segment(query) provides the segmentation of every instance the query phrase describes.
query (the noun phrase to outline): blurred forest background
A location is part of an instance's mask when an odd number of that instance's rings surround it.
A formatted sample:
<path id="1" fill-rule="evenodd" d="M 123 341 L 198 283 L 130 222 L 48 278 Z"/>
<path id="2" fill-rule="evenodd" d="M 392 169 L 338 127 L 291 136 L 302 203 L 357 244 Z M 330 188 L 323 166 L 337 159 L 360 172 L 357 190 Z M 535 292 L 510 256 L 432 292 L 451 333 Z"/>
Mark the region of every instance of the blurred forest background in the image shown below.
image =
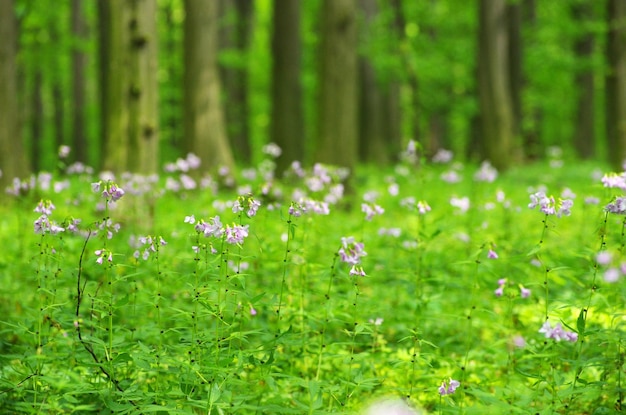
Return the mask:
<path id="1" fill-rule="evenodd" d="M 617 0 L 167 0 L 0 0 L 0 166 L 3 186 L 15 177 L 25 177 L 31 172 L 55 170 L 59 145 L 72 147 L 71 159 L 99 169 L 145 173 L 158 172 L 162 163 L 193 152 L 202 158 L 204 171 L 259 162 L 262 146 L 273 141 L 284 150 L 277 160 L 279 172 L 296 159 L 306 164 L 318 161 L 351 167 L 359 162 L 391 164 L 409 140 L 417 141 L 426 157 L 445 147 L 467 161 L 489 160 L 499 169 L 543 157 L 548 146 L 562 146 L 567 156 L 607 161 L 619 170 L 626 155 L 626 0 Z"/>

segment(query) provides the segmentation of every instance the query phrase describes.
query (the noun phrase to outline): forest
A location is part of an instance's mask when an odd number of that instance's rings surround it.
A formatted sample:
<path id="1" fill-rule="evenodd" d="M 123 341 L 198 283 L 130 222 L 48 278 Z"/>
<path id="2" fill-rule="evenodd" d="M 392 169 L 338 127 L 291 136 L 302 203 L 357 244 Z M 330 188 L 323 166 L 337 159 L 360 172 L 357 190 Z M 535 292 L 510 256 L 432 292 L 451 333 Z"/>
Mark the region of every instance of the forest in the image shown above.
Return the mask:
<path id="1" fill-rule="evenodd" d="M 354 415 L 615 414 L 624 412 L 626 365 L 626 0 L 0 0 L 0 381 L 0 414 Z"/>
<path id="2" fill-rule="evenodd" d="M 200 157 L 205 171 L 249 165 L 258 160 L 263 146 L 275 142 L 282 150 L 277 169 L 283 172 L 293 161 L 329 163 L 353 168 L 356 163 L 390 164 L 408 140 L 415 141 L 426 158 L 445 148 L 471 162 L 489 161 L 500 169 L 545 157 L 547 147 L 560 146 L 570 157 L 599 159 L 619 168 L 626 154 L 626 110 L 625 5 L 619 0 L 588 1 L 486 0 L 475 1 L 277 0 L 164 0 L 60 1 L 52 9 L 47 2 L 34 0 L 2 0 L 0 14 L 3 42 L 1 53 L 0 160 L 3 184 L 33 172 L 53 170 L 58 147 L 71 146 L 71 159 L 100 170 L 154 173 L 165 163 L 192 152 Z"/>

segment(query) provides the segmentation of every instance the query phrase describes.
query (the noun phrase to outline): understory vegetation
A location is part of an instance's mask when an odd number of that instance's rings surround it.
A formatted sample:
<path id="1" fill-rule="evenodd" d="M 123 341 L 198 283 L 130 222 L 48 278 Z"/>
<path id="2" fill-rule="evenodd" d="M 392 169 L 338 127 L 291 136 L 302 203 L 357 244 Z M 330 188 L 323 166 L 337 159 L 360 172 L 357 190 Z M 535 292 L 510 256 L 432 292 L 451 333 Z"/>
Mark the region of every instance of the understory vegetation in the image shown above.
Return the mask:
<path id="1" fill-rule="evenodd" d="M 201 176 L 194 155 L 166 165 L 161 176 L 114 175 L 94 172 L 79 164 L 66 166 L 60 157 L 58 170 L 13 184 L 11 204 L 0 208 L 0 284 L 0 408 L 3 413 L 331 414 L 358 413 L 376 397 L 400 397 L 427 413 L 600 414 L 620 412 L 624 393 L 624 314 L 625 178 L 596 165 L 563 160 L 554 148 L 548 161 L 498 174 L 488 163 L 479 166 L 456 163 L 452 154 L 441 150 L 432 160 L 423 160 L 410 147 L 393 169 L 362 167 L 351 173 L 319 164 L 307 169 L 295 163 L 283 177 L 274 177 L 271 146 L 265 159 L 255 168 Z"/>

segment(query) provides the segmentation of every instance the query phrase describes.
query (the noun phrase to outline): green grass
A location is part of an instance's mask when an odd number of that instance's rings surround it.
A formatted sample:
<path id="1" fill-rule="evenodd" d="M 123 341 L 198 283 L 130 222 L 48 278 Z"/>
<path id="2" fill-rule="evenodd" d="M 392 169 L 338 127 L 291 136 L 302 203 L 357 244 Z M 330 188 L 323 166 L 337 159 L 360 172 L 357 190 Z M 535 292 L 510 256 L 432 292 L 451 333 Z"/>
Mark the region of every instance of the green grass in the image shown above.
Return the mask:
<path id="1" fill-rule="evenodd" d="M 123 413 L 298 414 L 357 413 L 378 396 L 401 396 L 428 413 L 597 414 L 617 412 L 622 399 L 624 367 L 624 276 L 615 283 L 604 282 L 605 270 L 621 265 L 624 246 L 623 217 L 605 214 L 603 207 L 622 191 L 604 188 L 597 176 L 603 166 L 568 161 L 560 169 L 541 163 L 509 171 L 491 183 L 474 181 L 475 165 L 456 166 L 461 182 L 445 183 L 440 176 L 452 166 L 402 164 L 386 170 L 362 166 L 352 179 L 353 193 L 331 204 L 328 216 L 309 212 L 297 218 L 287 213 L 296 188 L 321 201 L 338 181 L 337 176 L 319 192 L 308 191 L 304 179 L 293 177 L 274 181 L 266 195 L 267 179 L 237 177 L 237 183 L 263 204 L 255 216 L 237 214 L 223 204 L 237 200 L 237 189 L 225 187 L 165 192 L 165 174 L 142 195 L 134 195 L 129 177 L 114 180 L 127 192 L 112 209 L 96 211 L 103 199 L 91 190 L 92 177 L 73 175 L 69 187 L 59 193 L 34 189 L 0 209 L 0 284 L 0 409 L 5 413 Z M 571 215 L 559 218 L 529 209 L 530 195 L 542 186 L 558 199 L 566 186 L 576 194 Z M 222 238 L 200 236 L 184 217 L 207 220 L 219 214 L 223 225 L 249 225 L 249 234 L 242 244 L 229 244 Z M 40 215 L 33 210 L 42 198 L 57 205 L 49 219 L 61 224 L 79 217 L 81 233 L 34 234 L 33 223 Z M 351 265 L 341 262 L 342 236 L 364 243 L 363 277 L 349 275 Z M 129 239 L 148 235 L 168 241 L 145 260 L 134 258 Z M 546 320 L 578 335 L 577 342 L 556 341 L 538 332 Z M 375 190 L 384 213 L 366 221 L 360 203 Z M 438 386 L 452 378 L 462 383 L 454 393 L 440 397 Z M 451 197 L 468 197 L 472 206 L 464 214 L 450 204 Z M 594 259 L 600 250 L 612 253 L 612 264 L 598 265 Z M 93 232 L 110 216 L 112 237 Z M 399 228 L 401 236 L 379 235 L 379 229 Z M 432 208 L 422 216 L 415 207 L 420 200 Z M 506 279 L 502 296 L 494 295 L 499 279 Z M 532 290 L 529 298 L 520 298 L 520 287 Z M 388 193 L 390 183 L 398 184 L 399 195 Z M 95 250 L 107 251 L 100 266 Z M 590 195 L 599 199 L 599 204 L 585 204 Z M 498 253 L 498 259 L 488 259 L 489 249 Z"/>

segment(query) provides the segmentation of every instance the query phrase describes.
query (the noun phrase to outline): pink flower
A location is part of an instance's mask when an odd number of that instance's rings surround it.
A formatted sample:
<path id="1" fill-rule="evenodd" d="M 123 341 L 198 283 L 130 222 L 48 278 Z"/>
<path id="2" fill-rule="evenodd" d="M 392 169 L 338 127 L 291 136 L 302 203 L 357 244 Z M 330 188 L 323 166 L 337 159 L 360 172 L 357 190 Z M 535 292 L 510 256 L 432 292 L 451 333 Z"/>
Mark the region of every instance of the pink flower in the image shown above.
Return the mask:
<path id="1" fill-rule="evenodd" d="M 443 396 L 455 393 L 456 389 L 460 386 L 460 382 L 456 380 L 454 380 L 450 378 L 449 380 L 449 384 L 444 380 L 441 385 L 438 389 L 440 395 Z"/>
<path id="2" fill-rule="evenodd" d="M 498 255 L 494 250 L 490 249 L 488 252 L 487 257 L 490 259 L 498 259 Z"/>
<path id="3" fill-rule="evenodd" d="M 521 298 L 525 298 L 523 299 L 530 297 L 531 293 L 531 290 L 526 288 L 522 286 L 521 288 L 520 286 L 520 294 Z"/>

